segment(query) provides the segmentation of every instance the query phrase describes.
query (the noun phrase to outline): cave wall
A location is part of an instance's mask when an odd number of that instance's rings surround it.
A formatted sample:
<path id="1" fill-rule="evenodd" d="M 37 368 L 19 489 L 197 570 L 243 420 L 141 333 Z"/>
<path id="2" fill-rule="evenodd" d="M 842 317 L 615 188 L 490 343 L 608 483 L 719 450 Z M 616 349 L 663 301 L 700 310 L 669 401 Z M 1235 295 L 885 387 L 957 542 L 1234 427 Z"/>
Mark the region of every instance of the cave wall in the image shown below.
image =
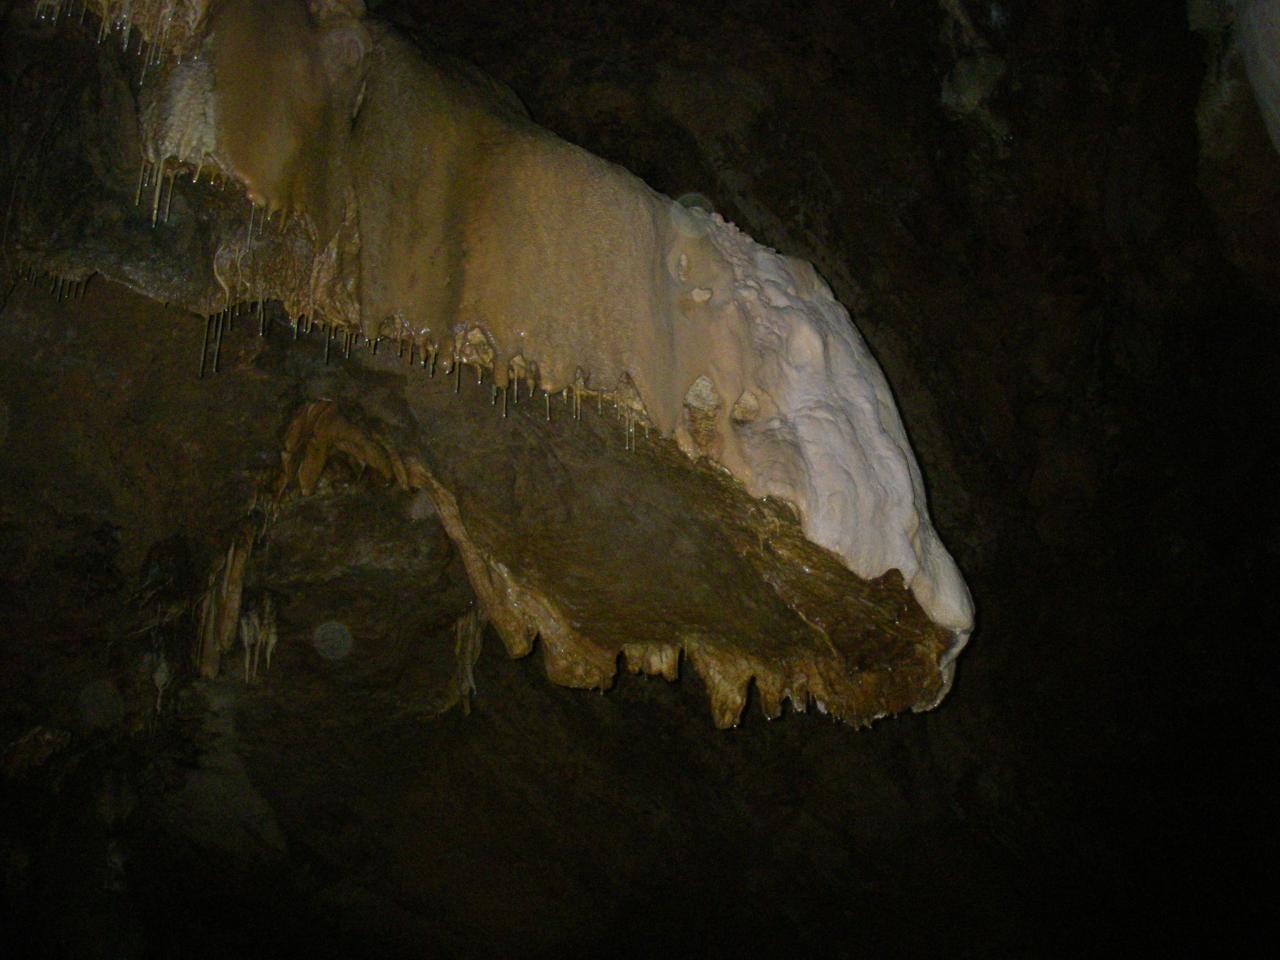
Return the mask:
<path id="1" fill-rule="evenodd" d="M 1276 368 L 1278 160 L 1247 97 L 1207 136 L 1203 102 L 1221 80 L 1230 36 L 1190 32 L 1182 4 L 1049 3 L 975 5 L 968 33 L 937 3 L 544 5 L 520 13 L 482 0 L 458 9 L 392 0 L 374 9 L 422 39 L 473 61 L 514 88 L 539 123 L 638 174 L 672 197 L 696 192 L 763 242 L 811 259 L 851 311 L 888 375 L 929 482 L 935 521 L 972 581 L 982 620 L 945 711 L 905 721 L 872 745 L 789 719 L 787 730 L 694 750 L 714 753 L 698 776 L 730 783 L 759 824 L 792 823 L 754 875 L 699 874 L 708 901 L 720 884 L 738 899 L 709 913 L 726 922 L 780 892 L 777 869 L 801 873 L 833 849 L 816 874 L 834 885 L 812 914 L 791 899 L 795 936 L 816 951 L 861 948 L 879 955 L 964 941 L 963 923 L 972 921 L 974 953 L 995 953 L 1015 940 L 1053 954 L 1105 939 L 1116 924 L 1155 943 L 1204 935 L 1218 922 L 1246 930 L 1260 915 L 1248 892 L 1251 851 L 1271 846 L 1231 738 L 1257 721 L 1266 687 L 1265 635 L 1250 612 L 1275 560 L 1277 515 L 1263 469 L 1274 449 L 1270 371 Z M 639 729 L 614 716 L 603 737 L 574 711 L 597 713 L 559 692 L 513 697 L 511 709 L 560 718 L 553 731 L 604 750 Z M 626 691 L 620 710 L 655 696 L 641 711 L 677 742 L 700 737 L 675 694 Z M 942 103 L 958 64 L 979 58 L 997 79 L 970 110 Z M 931 879 L 950 891 L 928 919 L 962 932 L 894 936 Z M 840 901 L 875 896 L 893 890 L 893 916 L 861 942 L 849 931 L 870 917 Z M 548 785 L 575 767 L 576 747 L 519 773 Z M 713 824 L 727 847 L 742 840 L 694 787 L 696 820 Z M 635 875 L 656 878 L 645 903 L 658 913 L 664 868 L 634 852 Z M 74 485 L 53 448 L 43 469 L 51 490 Z M 490 664 L 491 683 L 519 691 L 518 666 Z M 659 822 L 690 799 L 673 788 L 654 800 Z M 1233 904 L 1200 895 L 1232 876 Z M 657 749 L 636 761 L 676 780 Z M 23 404 L 7 398 L 2 422 L 28 421 Z M 142 534 L 119 568 L 137 563 L 151 534 Z M 697 857 L 714 857 L 724 846 L 692 844 Z M 606 804 L 612 770 L 593 780 Z M 6 503 L 16 504 L 23 481 L 6 486 Z"/>

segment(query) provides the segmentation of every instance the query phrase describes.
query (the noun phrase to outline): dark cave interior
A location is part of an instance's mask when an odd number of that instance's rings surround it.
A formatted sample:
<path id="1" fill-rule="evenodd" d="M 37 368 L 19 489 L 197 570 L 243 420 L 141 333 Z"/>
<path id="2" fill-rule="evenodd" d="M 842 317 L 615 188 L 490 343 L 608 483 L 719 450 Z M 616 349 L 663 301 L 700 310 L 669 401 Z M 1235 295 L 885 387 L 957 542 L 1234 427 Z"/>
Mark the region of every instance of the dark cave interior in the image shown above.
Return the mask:
<path id="1" fill-rule="evenodd" d="M 317 340 L 292 340 L 278 311 L 228 331 L 217 376 L 196 377 L 201 319 L 96 276 L 80 298 L 51 297 L 49 280 L 29 284 L 7 246 L 0 280 L 0 949 L 8 957 L 695 956 L 1033 956 L 1265 943 L 1262 884 L 1276 850 L 1258 734 L 1272 676 L 1260 607 L 1280 546 L 1274 478 L 1280 277 L 1280 163 L 1232 45 L 1227 4 L 1076 2 L 599 2 L 437 4 L 389 0 L 368 6 L 410 37 L 471 62 L 515 91 L 537 123 L 634 173 L 670 197 L 696 193 L 765 245 L 811 260 L 849 311 L 887 375 L 926 480 L 933 520 L 973 591 L 978 624 L 943 703 L 857 729 L 811 712 L 767 723 L 753 703 L 735 731 L 713 729 L 700 679 L 686 669 L 675 683 L 623 673 L 604 695 L 549 684 L 539 657 L 511 659 L 488 633 L 474 662 L 474 700 L 456 694 L 460 620 L 475 603 L 462 559 L 431 510 L 353 461 L 327 471 L 320 495 L 286 505 L 256 561 L 259 591 L 280 598 L 280 642 L 270 669 L 245 684 L 237 651 L 213 681 L 178 666 L 159 712 L 151 676 L 158 650 L 186 650 L 195 624 L 185 602 L 233 528 L 256 477 L 275 464 L 287 412 L 307 397 L 359 397 L 393 411 L 399 376 L 371 362 L 330 363 Z M 39 116 L 92 115 L 94 102 L 58 100 L 103 54 L 74 22 L 35 24 L 29 2 L 0 3 L 7 242 L 48 233 L 45 255 L 117 215 L 78 198 L 75 177 L 91 164 L 51 122 L 34 150 L 12 132 L 34 102 Z M 349 625 L 354 647 L 326 655 L 312 631 L 331 620 Z M 85 215 L 42 224 L 39 211 L 76 203 Z M 143 214 L 109 228 L 153 236 Z M 531 538 L 542 521 L 530 511 L 517 521 Z M 662 619 L 661 608 L 616 614 Z"/>

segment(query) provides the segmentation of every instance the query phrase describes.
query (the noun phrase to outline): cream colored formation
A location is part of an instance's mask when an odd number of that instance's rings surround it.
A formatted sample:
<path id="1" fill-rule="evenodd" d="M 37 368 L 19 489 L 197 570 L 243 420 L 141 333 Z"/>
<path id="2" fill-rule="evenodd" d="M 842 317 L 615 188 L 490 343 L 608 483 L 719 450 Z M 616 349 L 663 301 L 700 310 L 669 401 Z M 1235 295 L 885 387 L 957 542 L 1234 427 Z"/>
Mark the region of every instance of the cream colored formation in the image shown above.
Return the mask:
<path id="1" fill-rule="evenodd" d="M 465 67 L 429 60 L 392 31 L 365 16 L 360 0 L 88 1 L 103 24 L 132 30 L 150 68 L 140 98 L 145 149 L 136 192 L 155 222 L 167 215 L 175 177 L 207 178 L 245 191 L 249 223 L 227 233 L 215 259 L 209 312 L 231 312 L 236 302 L 280 298 L 300 329 L 321 323 L 340 350 L 390 337 L 426 368 L 489 381 L 503 405 L 562 395 L 577 416 L 584 400 L 609 401 L 626 421 L 629 447 L 638 428 L 674 438 L 687 454 L 721 463 L 754 495 L 793 503 L 806 534 L 866 579 L 897 568 L 929 617 L 956 636 L 944 667 L 946 677 L 972 626 L 972 601 L 958 570 L 930 524 L 921 476 L 885 379 L 845 310 L 810 265 L 765 248 L 713 213 L 684 208 L 629 174 L 532 124 L 510 94 Z M 668 675 L 676 660 L 647 651 L 637 669 Z M 43 15 L 71 15 L 80 5 L 43 1 Z"/>
<path id="2" fill-rule="evenodd" d="M 256 679 L 260 662 L 265 654 L 265 669 L 269 672 L 273 652 L 278 640 L 278 635 L 274 605 L 269 593 L 257 604 L 241 611 L 239 635 L 244 652 L 244 676 L 246 684 Z"/>

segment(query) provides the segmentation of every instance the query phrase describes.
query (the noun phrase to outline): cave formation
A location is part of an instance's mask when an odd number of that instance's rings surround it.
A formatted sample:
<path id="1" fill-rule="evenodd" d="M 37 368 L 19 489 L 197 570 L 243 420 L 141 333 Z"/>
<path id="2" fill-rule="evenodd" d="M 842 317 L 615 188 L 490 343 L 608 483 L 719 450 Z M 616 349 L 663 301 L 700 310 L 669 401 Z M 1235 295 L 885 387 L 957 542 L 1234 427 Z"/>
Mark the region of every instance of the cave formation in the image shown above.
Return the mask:
<path id="1" fill-rule="evenodd" d="M 1264 473 L 1280 245 L 1280 163 L 1273 145 L 1274 3 L 1193 0 L 1156 16 L 1104 3 L 598 4 L 450 9 L 410 1 L 14 2 L 4 3 L 0 399 L 3 717 L 0 940 L 16 956 L 537 956 L 1053 954 L 1251 933 L 1261 916 L 1248 871 L 1269 840 L 1234 757 L 1205 728 L 1264 702 L 1259 632 L 1230 620 L 1258 590 L 1277 534 Z"/>

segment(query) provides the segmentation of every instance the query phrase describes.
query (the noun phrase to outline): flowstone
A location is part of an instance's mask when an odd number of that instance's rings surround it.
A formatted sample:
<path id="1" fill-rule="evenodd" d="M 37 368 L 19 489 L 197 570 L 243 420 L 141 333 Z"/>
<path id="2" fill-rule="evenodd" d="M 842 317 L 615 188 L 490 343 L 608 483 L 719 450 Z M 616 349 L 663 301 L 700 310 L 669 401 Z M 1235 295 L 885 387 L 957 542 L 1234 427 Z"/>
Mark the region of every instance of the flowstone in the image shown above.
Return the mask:
<path id="1" fill-rule="evenodd" d="M 885 379 L 845 311 L 811 266 L 765 248 L 716 215 L 670 201 L 628 174 L 531 124 L 512 95 L 470 69 L 418 50 L 351 0 L 217 3 L 91 4 L 88 32 L 67 21 L 63 4 L 40 3 L 45 17 L 65 16 L 57 44 L 76 45 L 86 69 L 61 92 L 82 94 L 59 121 L 60 153 L 77 146 L 91 164 L 77 195 L 61 194 L 18 164 L 8 174 L 20 203 L 6 216 L 6 238 L 29 274 L 50 270 L 55 293 L 78 292 L 95 272 L 205 316 L 198 374 L 224 374 L 223 341 L 252 304 L 258 334 L 274 326 L 267 301 L 281 303 L 295 339 L 321 334 L 324 360 L 396 370 L 403 410 L 360 396 L 356 421 L 314 405 L 299 413 L 312 440 L 292 477 L 305 495 L 333 451 L 354 457 L 401 488 L 427 494 L 461 553 L 483 612 L 515 656 L 540 641 L 549 676 L 570 686 L 608 687 L 620 656 L 630 670 L 674 676 L 683 655 L 708 685 L 718 725 L 737 723 L 754 679 L 766 715 L 813 704 L 853 723 L 941 700 L 973 623 L 969 592 L 929 521 L 922 479 Z M 232 646 L 241 617 L 239 578 L 262 528 L 249 518 L 228 534 L 208 583 L 197 661 L 207 673 Z M 86 45 L 115 29 L 140 32 L 141 61 Z M 140 131 L 122 150 L 101 128 Z M 17 144 L 39 125 L 11 119 Z M 329 434 L 306 417 L 329 417 Z"/>

